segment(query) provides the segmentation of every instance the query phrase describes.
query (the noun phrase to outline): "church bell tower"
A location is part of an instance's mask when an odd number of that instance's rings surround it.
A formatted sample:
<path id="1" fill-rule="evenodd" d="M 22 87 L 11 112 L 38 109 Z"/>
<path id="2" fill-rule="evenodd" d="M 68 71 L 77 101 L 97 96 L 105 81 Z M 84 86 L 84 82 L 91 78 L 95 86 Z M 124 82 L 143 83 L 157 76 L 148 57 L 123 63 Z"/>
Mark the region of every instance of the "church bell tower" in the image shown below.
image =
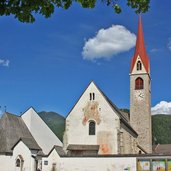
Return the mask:
<path id="1" fill-rule="evenodd" d="M 150 63 L 148 55 L 147 56 L 144 40 L 142 25 L 142 21 L 141 16 L 139 16 L 138 29 L 136 44 L 134 55 L 131 62 L 130 79 L 130 122 L 132 126 L 138 134 L 138 142 L 141 147 L 148 153 L 152 153 L 152 138 L 151 117 L 151 89 L 150 68 Z"/>

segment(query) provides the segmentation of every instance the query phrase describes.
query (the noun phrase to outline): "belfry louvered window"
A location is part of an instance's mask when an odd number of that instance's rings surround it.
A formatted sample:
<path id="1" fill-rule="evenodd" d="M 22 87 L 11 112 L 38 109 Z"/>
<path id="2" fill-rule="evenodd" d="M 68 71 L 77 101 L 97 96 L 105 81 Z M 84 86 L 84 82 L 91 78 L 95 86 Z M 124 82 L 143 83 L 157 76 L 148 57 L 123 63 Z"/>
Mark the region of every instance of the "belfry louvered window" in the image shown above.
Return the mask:
<path id="1" fill-rule="evenodd" d="M 89 135 L 95 135 L 95 129 L 96 125 L 94 121 L 90 121 L 89 124 Z"/>
<path id="2" fill-rule="evenodd" d="M 138 77 L 135 81 L 135 90 L 143 89 L 144 87 L 144 82 L 142 78 Z"/>

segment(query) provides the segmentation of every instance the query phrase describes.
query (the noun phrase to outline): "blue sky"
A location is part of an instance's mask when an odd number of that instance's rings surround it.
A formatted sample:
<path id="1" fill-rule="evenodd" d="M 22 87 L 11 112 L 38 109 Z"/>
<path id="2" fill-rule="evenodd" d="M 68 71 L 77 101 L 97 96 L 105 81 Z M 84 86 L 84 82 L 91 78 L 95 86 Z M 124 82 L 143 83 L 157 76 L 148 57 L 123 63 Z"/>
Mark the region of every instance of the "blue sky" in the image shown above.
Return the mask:
<path id="1" fill-rule="evenodd" d="M 83 9 L 78 4 L 74 4 L 69 10 L 65 10 L 57 9 L 50 19 L 45 19 L 40 16 L 36 16 L 36 22 L 33 24 L 27 24 L 21 23 L 12 17 L 0 17 L 0 82 L 0 104 L 3 110 L 4 106 L 7 106 L 7 111 L 12 113 L 19 114 L 32 106 L 38 111 L 46 110 L 47 111 L 54 111 L 65 116 L 70 110 L 92 79 L 119 108 L 129 108 L 129 79 L 130 61 L 134 51 L 133 45 L 125 50 L 120 49 L 117 53 L 115 48 L 109 55 L 106 50 L 103 58 L 98 57 L 98 59 L 93 57 L 83 57 L 83 48 L 90 38 L 97 38 L 100 29 L 109 30 L 117 25 L 121 25 L 130 34 L 136 34 L 137 31 L 138 17 L 133 11 L 127 7 L 123 7 L 123 12 L 118 15 L 113 12 L 113 9 L 102 4 L 98 4 L 96 8 L 92 9 Z M 171 113 L 171 94 L 170 90 L 171 84 L 171 28 L 170 8 L 171 2 L 168 0 L 163 0 L 162 3 L 158 1 L 152 1 L 150 9 L 148 13 L 142 15 L 145 40 L 147 50 L 151 63 L 152 91 L 152 106 L 160 105 L 161 109 Z M 109 36 L 105 39 L 110 39 L 110 44 L 113 39 Z M 164 105 L 159 102 L 166 101 Z"/>

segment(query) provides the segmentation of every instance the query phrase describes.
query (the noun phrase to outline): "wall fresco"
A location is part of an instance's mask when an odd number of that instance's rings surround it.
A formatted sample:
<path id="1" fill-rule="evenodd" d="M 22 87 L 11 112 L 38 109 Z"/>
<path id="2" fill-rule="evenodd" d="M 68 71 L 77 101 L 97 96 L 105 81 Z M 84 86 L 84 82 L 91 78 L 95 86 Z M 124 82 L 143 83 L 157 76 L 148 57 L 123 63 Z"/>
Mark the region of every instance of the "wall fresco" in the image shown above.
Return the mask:
<path id="1" fill-rule="evenodd" d="M 100 131 L 99 133 L 98 131 L 97 138 L 97 142 L 100 146 L 99 149 L 99 153 L 102 154 L 111 154 L 112 150 L 112 143 L 111 145 L 112 140 L 112 136 L 111 132 L 105 131 Z"/>
<path id="2" fill-rule="evenodd" d="M 140 161 L 139 159 L 138 164 L 138 171 L 150 171 L 150 161 L 146 160 L 142 160 Z"/>
<path id="3" fill-rule="evenodd" d="M 98 108 L 99 104 L 97 101 L 89 101 L 86 106 L 85 106 L 83 110 L 84 112 L 84 116 L 82 121 L 83 125 L 86 125 L 87 121 L 92 119 L 92 120 L 96 121 L 97 124 L 100 124 L 101 121 L 99 112 Z"/>

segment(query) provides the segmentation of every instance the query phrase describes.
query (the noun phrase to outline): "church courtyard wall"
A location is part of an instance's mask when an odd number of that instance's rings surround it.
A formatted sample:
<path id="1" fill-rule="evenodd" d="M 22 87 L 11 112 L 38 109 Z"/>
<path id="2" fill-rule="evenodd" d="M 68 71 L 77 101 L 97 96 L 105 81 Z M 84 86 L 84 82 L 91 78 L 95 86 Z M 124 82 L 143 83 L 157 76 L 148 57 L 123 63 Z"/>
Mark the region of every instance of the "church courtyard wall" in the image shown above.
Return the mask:
<path id="1" fill-rule="evenodd" d="M 138 155 L 133 156 L 129 155 L 119 156 L 110 156 L 84 157 L 57 157 L 57 152 L 56 155 L 54 150 L 54 153 L 50 156 L 46 158 L 43 158 L 42 163 L 42 171 L 171 171 L 171 155 L 167 156 L 161 155 L 142 155 L 138 156 Z M 46 166 L 43 165 L 46 164 Z"/>
<path id="2" fill-rule="evenodd" d="M 6 155 L 0 154 L 0 170 L 3 171 L 14 171 L 14 168 L 8 166 L 12 166 L 13 160 L 12 161 L 12 156 L 8 156 Z"/>

